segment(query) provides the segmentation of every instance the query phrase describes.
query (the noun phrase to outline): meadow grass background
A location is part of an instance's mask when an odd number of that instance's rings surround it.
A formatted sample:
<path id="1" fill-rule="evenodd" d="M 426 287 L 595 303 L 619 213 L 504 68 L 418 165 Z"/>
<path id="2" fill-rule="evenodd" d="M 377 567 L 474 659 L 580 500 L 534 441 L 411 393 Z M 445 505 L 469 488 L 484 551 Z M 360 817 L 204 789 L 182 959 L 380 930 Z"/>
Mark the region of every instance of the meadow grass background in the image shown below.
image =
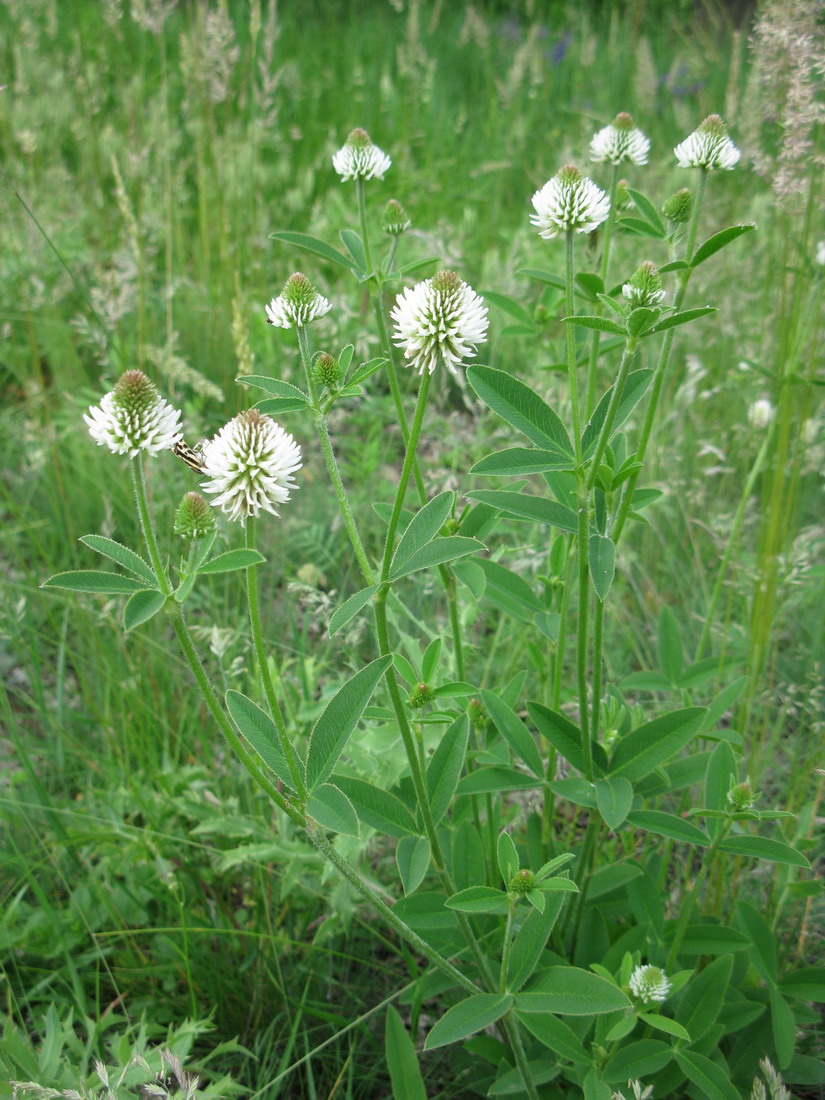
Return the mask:
<path id="1" fill-rule="evenodd" d="M 823 485 L 822 358 L 821 171 L 809 157 L 810 188 L 784 208 L 762 167 L 782 132 L 754 88 L 749 11 L 736 23 L 713 6 L 418 3 L 190 3 L 9 0 L 0 8 L 2 207 L 0 226 L 0 433 L 3 599 L 0 608 L 2 998 L 10 1016 L 0 1057 L 16 1056 L 16 1075 L 48 1035 L 80 1065 L 144 1018 L 156 1038 L 192 1019 L 193 1062 L 237 1036 L 209 1064 L 262 1096 L 386 1095 L 379 1004 L 417 971 L 400 967 L 381 929 L 300 841 L 272 831 L 270 806 L 226 753 L 194 693 L 164 621 L 123 636 L 118 602 L 41 592 L 41 581 L 60 570 L 95 566 L 77 537 L 95 531 L 138 545 L 129 481 L 121 461 L 93 446 L 80 415 L 127 367 L 141 367 L 184 412 L 190 441 L 211 434 L 248 399 L 234 377 L 252 371 L 295 379 L 300 365 L 290 335 L 267 327 L 263 307 L 293 270 L 303 270 L 335 304 L 318 335 L 331 350 L 351 341 L 364 360 L 377 352 L 366 302 L 338 281 L 337 271 L 268 239 L 275 229 L 306 231 L 336 244 L 339 228 L 355 224 L 353 194 L 333 173 L 330 156 L 359 125 L 394 159 L 385 181 L 367 186 L 372 217 L 397 197 L 414 222 L 402 245 L 408 257 L 436 255 L 477 289 L 510 294 L 533 309 L 540 293 L 519 268 L 562 268 L 563 254 L 529 228 L 529 196 L 565 162 L 583 166 L 591 134 L 626 109 L 653 141 L 651 163 L 630 180 L 658 202 L 689 181 L 671 151 L 709 112 L 723 113 L 743 154 L 742 167 L 711 180 L 701 235 L 747 220 L 759 228 L 698 274 L 689 304 L 716 303 L 720 315 L 679 335 L 659 432 L 644 477 L 664 495 L 622 548 L 606 657 L 608 683 L 656 664 L 656 625 L 663 605 L 675 609 L 686 655 L 695 653 L 721 556 L 763 437 L 747 421 L 750 404 L 768 396 L 778 408 L 770 452 L 749 484 L 742 523 L 711 632 L 712 653 L 731 656 L 746 686 L 731 716 L 762 804 L 796 812 L 795 838 L 813 838 L 822 791 L 823 671 Z M 360 585 L 307 424 L 283 418 L 306 448 L 302 487 L 281 521 L 260 531 L 269 566 L 265 624 L 296 725 L 312 721 L 325 694 L 370 652 L 367 638 L 327 639 L 329 611 Z M 375 552 L 381 529 L 371 502 L 390 497 L 402 447 L 388 394 L 374 377 L 366 400 L 346 406 L 331 424 L 343 472 Z M 469 465 L 506 436 L 461 389 L 440 380 L 425 429 L 424 466 L 428 489 L 469 488 Z M 768 872 L 733 864 L 715 887 L 721 908 L 740 893 L 770 913 L 787 963 L 821 960 L 821 906 Z M 191 615 L 216 678 L 243 691 L 253 682 L 240 587 L 232 574 L 195 594 Z M 482 361 L 543 382 L 550 403 L 565 402 L 561 324 L 549 325 L 542 346 L 504 333 L 509 318 L 497 310 Z M 524 634 L 491 607 L 476 623 L 468 662 L 477 683 L 503 682 L 531 656 Z M 166 528 L 191 475 L 169 455 L 154 463 L 153 502 Z M 452 1047 L 423 1061 L 435 1095 L 460 1096 L 467 1065 Z M 364 769 L 390 779 L 402 764 L 368 731 L 355 750 Z M 620 239 L 614 271 L 666 259 Z M 361 866 L 380 884 L 393 853 L 373 844 Z M 527 542 L 506 559 L 532 579 L 540 563 Z M 440 602 L 423 592 L 419 615 L 438 634 Z"/>

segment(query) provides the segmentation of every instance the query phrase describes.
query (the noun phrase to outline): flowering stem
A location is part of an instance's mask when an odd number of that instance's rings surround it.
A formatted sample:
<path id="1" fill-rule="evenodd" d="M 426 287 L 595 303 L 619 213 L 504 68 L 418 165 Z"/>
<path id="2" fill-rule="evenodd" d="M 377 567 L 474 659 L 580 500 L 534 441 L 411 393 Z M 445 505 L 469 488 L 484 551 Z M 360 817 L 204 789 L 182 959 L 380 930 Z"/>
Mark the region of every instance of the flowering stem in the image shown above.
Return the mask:
<path id="1" fill-rule="evenodd" d="M 628 337 L 625 343 L 619 373 L 613 389 L 604 422 L 601 429 L 592 461 L 587 484 L 588 493 L 592 492 L 596 482 L 600 463 L 610 437 L 618 408 L 620 403 L 628 374 L 636 353 L 639 342 L 637 338 Z"/>
<path id="2" fill-rule="evenodd" d="M 298 336 L 298 342 L 314 412 L 314 425 L 320 444 L 322 453 L 333 487 L 345 527 L 367 586 L 375 583 L 372 567 L 357 529 L 330 440 L 326 416 L 320 410 L 311 374 L 309 342 L 305 327 L 299 325 L 296 329 Z"/>
<path id="3" fill-rule="evenodd" d="M 599 741 L 600 706 L 602 671 L 604 608 L 604 601 L 597 598 L 595 604 L 593 642 L 592 706 L 591 731 L 593 740 Z"/>
<path id="4" fill-rule="evenodd" d="M 525 1087 L 529 1100 L 539 1100 L 539 1095 L 532 1077 L 529 1063 L 526 1056 L 517 1025 L 511 1009 L 503 1018 L 502 1022 Z"/>
<path id="5" fill-rule="evenodd" d="M 365 190 L 363 178 L 357 177 L 355 180 L 355 186 L 361 232 L 362 241 L 368 276 L 373 274 L 373 266 L 369 241 L 367 217 L 366 212 Z"/>
<path id="6" fill-rule="evenodd" d="M 168 596 L 172 590 L 160 554 L 148 505 L 145 477 L 140 451 L 130 463 L 135 498 L 142 530 L 152 565 L 162 593 Z"/>
<path id="7" fill-rule="evenodd" d="M 406 491 L 415 458 L 415 454 L 421 430 L 431 379 L 429 371 L 425 370 L 422 376 L 419 394 L 399 483 L 387 531 L 380 578 L 382 583 L 387 582 L 394 549 L 395 538 Z"/>
<path id="8" fill-rule="evenodd" d="M 578 494 L 578 582 L 577 659 L 577 679 L 582 746 L 584 775 L 587 780 L 592 780 L 593 775 L 591 742 L 587 696 L 587 662 L 589 591 L 588 534 L 589 506 L 589 495 L 580 484 Z"/>
<path id="9" fill-rule="evenodd" d="M 510 954 L 512 943 L 512 932 L 516 906 L 517 902 L 508 897 L 508 909 L 504 934 L 499 981 L 499 992 L 504 994 L 507 990 L 507 978 Z"/>
<path id="10" fill-rule="evenodd" d="M 575 326 L 568 322 L 566 335 L 567 345 L 568 374 L 573 425 L 575 455 L 577 467 L 581 467 L 583 462 L 576 358 L 575 335 Z M 574 241 L 573 230 L 566 230 L 566 309 L 568 317 L 573 317 L 575 308 L 573 287 L 574 269 Z"/>
<path id="11" fill-rule="evenodd" d="M 675 328 L 671 328 L 666 331 L 655 373 L 650 397 L 636 455 L 637 461 L 643 463 L 653 426 L 675 334 Z M 641 470 L 637 469 L 629 478 L 622 497 L 614 525 L 612 535 L 614 542 L 618 542 L 632 505 L 632 499 Z M 701 170 L 699 185 L 694 203 L 685 251 L 685 256 L 689 260 L 693 253 L 698 227 L 698 219 L 707 180 L 707 171 Z M 674 299 L 674 312 L 678 313 L 681 308 L 693 268 L 688 268 L 679 274 L 679 284 Z"/>
<path id="12" fill-rule="evenodd" d="M 667 959 L 665 970 L 672 973 L 676 964 L 680 948 L 684 938 L 699 890 L 715 861 L 715 857 L 722 842 L 733 824 L 732 819 L 728 818 L 722 824 L 717 835 L 708 850 L 707 856 L 694 880 L 690 891 L 682 906 Z"/>
<path id="13" fill-rule="evenodd" d="M 607 276 L 614 224 L 616 218 L 615 203 L 620 165 L 612 164 L 609 192 L 610 209 L 608 217 L 603 227 L 603 247 L 600 274 L 605 293 L 607 293 Z M 596 387 L 601 331 L 595 329 L 591 336 L 591 346 L 587 380 L 586 411 L 588 418 L 592 415 L 596 405 Z M 595 308 L 595 313 L 598 317 L 602 312 L 602 306 L 600 301 Z"/>
<path id="14" fill-rule="evenodd" d="M 271 677 L 263 639 L 259 603 L 257 564 L 246 568 L 248 606 L 250 623 L 258 668 L 268 705 L 277 730 L 282 750 L 289 766 L 292 783 L 302 802 L 306 800 L 307 790 L 295 751 L 287 733 L 286 727 Z M 250 517 L 245 529 L 246 549 L 255 550 L 255 519 Z"/>

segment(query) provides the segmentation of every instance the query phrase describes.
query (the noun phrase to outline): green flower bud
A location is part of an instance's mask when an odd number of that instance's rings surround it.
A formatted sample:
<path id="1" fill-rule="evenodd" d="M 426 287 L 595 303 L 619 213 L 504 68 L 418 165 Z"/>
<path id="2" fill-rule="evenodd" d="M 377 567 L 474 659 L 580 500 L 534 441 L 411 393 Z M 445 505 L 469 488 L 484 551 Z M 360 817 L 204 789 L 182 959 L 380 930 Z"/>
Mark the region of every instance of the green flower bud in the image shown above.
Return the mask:
<path id="1" fill-rule="evenodd" d="M 535 877 L 532 871 L 528 869 L 520 869 L 514 873 L 510 881 L 508 888 L 510 892 L 518 894 L 526 894 L 535 888 Z"/>
<path id="2" fill-rule="evenodd" d="M 736 784 L 732 784 L 727 794 L 727 800 L 733 812 L 742 812 L 752 808 L 758 796 L 754 794 L 750 781 L 750 777 L 746 777 L 745 781 Z"/>
<path id="3" fill-rule="evenodd" d="M 467 710 L 474 729 L 481 730 L 486 724 L 487 719 L 486 710 L 480 700 L 474 698 L 469 701 Z"/>
<path id="4" fill-rule="evenodd" d="M 654 306 L 660 304 L 665 296 L 665 292 L 662 288 L 662 281 L 657 269 L 651 261 L 645 261 L 636 270 L 628 283 L 624 284 L 622 291 L 623 295 L 633 308 Z"/>
<path id="5" fill-rule="evenodd" d="M 662 212 L 669 221 L 675 224 L 687 223 L 690 219 L 692 210 L 693 196 L 690 190 L 686 188 L 681 188 L 668 198 L 662 206 Z"/>
<path id="6" fill-rule="evenodd" d="M 176 511 L 174 522 L 174 533 L 186 539 L 196 539 L 205 537 L 213 532 L 216 528 L 216 520 L 214 512 L 205 498 L 199 492 L 188 492 L 182 499 Z"/>
<path id="7" fill-rule="evenodd" d="M 435 698 L 435 693 L 427 683 L 419 682 L 412 690 L 409 696 L 409 704 L 414 708 L 419 708 L 430 702 Z"/>
<path id="8" fill-rule="evenodd" d="M 400 236 L 410 227 L 411 221 L 403 207 L 397 200 L 391 199 L 387 204 L 383 213 L 382 224 L 383 232 L 391 236 Z"/>
<path id="9" fill-rule="evenodd" d="M 327 353 L 321 353 L 315 359 L 312 369 L 313 380 L 318 384 L 330 389 L 335 389 L 343 374 L 335 357 Z"/>

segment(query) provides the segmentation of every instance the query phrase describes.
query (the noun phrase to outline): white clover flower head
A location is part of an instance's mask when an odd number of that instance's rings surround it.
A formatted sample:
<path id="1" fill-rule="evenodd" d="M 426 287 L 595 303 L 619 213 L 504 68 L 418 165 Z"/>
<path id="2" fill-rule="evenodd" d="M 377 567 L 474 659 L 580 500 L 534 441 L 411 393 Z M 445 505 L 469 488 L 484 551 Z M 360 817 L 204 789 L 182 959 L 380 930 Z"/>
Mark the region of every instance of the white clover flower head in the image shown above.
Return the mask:
<path id="1" fill-rule="evenodd" d="M 255 517 L 262 509 L 279 516 L 275 506 L 286 502 L 296 484 L 292 474 L 301 467 L 301 450 L 293 437 L 268 416 L 251 409 L 230 420 L 203 449 L 204 474 L 212 480 L 200 484 L 202 489 L 216 497 L 210 503 L 244 526 L 248 516 Z"/>
<path id="2" fill-rule="evenodd" d="M 647 164 L 650 147 L 650 141 L 642 131 L 634 126 L 632 116 L 625 112 L 620 112 L 611 124 L 601 129 L 595 134 L 590 143 L 591 159 L 596 162 L 618 165 L 626 161 L 640 166 Z"/>
<path id="3" fill-rule="evenodd" d="M 775 417 L 776 409 L 770 400 L 766 398 L 759 398 L 751 404 L 748 410 L 748 420 L 753 427 L 758 430 L 763 430 L 768 427 Z"/>
<path id="4" fill-rule="evenodd" d="M 169 448 L 181 436 L 180 411 L 171 407 L 159 394 L 150 379 L 141 370 L 129 370 L 120 377 L 113 390 L 103 396 L 99 406 L 91 406 L 83 417 L 93 439 L 100 445 L 106 445 L 115 454 L 127 454 L 134 459 L 143 449 L 152 455 Z"/>
<path id="5" fill-rule="evenodd" d="M 531 216 L 531 221 L 544 239 L 552 239 L 567 231 L 591 232 L 607 219 L 610 208 L 609 197 L 574 166 L 565 166 L 539 190 L 532 196 L 532 203 L 537 213 Z"/>
<path id="6" fill-rule="evenodd" d="M 216 529 L 216 522 L 215 515 L 208 502 L 199 492 L 187 492 L 181 500 L 176 511 L 173 528 L 174 533 L 184 538 L 192 540 L 206 537 Z"/>
<path id="7" fill-rule="evenodd" d="M 651 965 L 642 965 L 635 968 L 629 979 L 629 987 L 634 996 L 644 1003 L 665 1001 L 670 990 L 670 983 L 663 970 Z"/>
<path id="8" fill-rule="evenodd" d="M 730 171 L 740 160 L 740 152 L 727 135 L 727 127 L 720 116 L 715 114 L 707 117 L 698 128 L 673 150 L 680 168 L 698 167 L 707 170 L 721 169 Z"/>
<path id="9" fill-rule="evenodd" d="M 384 174 L 391 165 L 391 158 L 373 143 L 367 132 L 360 128 L 356 128 L 348 136 L 345 143 L 332 157 L 334 170 L 340 175 L 342 182 L 359 179 L 383 179 Z"/>
<path id="10" fill-rule="evenodd" d="M 482 299 L 454 271 L 442 270 L 431 278 L 405 290 L 397 296 L 391 315 L 395 323 L 394 343 L 402 348 L 409 365 L 417 366 L 420 374 L 426 369 L 432 374 L 439 360 L 443 360 L 451 373 L 456 374 L 455 365 L 474 354 L 478 344 L 486 341 L 489 321 L 487 309 Z"/>
<path id="11" fill-rule="evenodd" d="M 628 1086 L 632 1091 L 632 1095 L 631 1100 L 647 1100 L 653 1094 L 653 1085 L 643 1086 L 638 1079 L 628 1080 Z M 611 1100 L 627 1100 L 622 1092 L 617 1091 L 613 1093 Z"/>
<path id="12" fill-rule="evenodd" d="M 383 232 L 391 236 L 400 236 L 410 227 L 411 221 L 403 207 L 397 200 L 391 199 L 387 204 L 384 211 L 382 222 Z"/>
<path id="13" fill-rule="evenodd" d="M 622 288 L 622 294 L 632 307 L 648 307 L 657 305 L 664 300 L 666 293 L 662 286 L 662 281 L 657 268 L 651 261 L 645 261 L 636 269 L 629 282 L 624 284 Z"/>
<path id="14" fill-rule="evenodd" d="M 308 278 L 299 271 L 289 277 L 284 286 L 280 295 L 272 300 L 266 307 L 268 322 L 274 326 L 284 328 L 301 327 L 326 314 L 331 308 L 331 302 L 318 293 Z"/>

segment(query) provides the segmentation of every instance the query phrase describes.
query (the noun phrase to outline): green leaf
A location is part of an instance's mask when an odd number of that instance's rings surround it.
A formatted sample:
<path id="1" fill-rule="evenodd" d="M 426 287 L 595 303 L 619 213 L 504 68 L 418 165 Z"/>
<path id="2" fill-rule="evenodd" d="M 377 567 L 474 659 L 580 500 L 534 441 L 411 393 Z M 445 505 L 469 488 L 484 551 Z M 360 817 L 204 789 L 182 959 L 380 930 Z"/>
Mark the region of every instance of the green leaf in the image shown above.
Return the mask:
<path id="1" fill-rule="evenodd" d="M 703 956 L 712 954 L 721 955 L 746 949 L 750 944 L 748 938 L 736 929 L 715 923 L 689 924 L 682 941 L 680 955 L 687 957 Z"/>
<path id="2" fill-rule="evenodd" d="M 458 892 L 447 899 L 444 904 L 448 908 L 464 912 L 481 913 L 502 913 L 507 911 L 507 893 L 502 890 L 480 885 L 470 887 Z"/>
<path id="3" fill-rule="evenodd" d="M 555 412 L 530 388 L 508 373 L 485 366 L 475 365 L 467 368 L 467 378 L 478 397 L 503 419 L 525 435 L 535 446 L 572 455 L 573 449 L 565 427 Z"/>
<path id="4" fill-rule="evenodd" d="M 484 290 L 479 292 L 484 299 L 514 318 L 534 332 L 535 326 L 531 314 L 517 301 L 503 294 Z"/>
<path id="5" fill-rule="evenodd" d="M 703 1055 L 693 1052 L 674 1049 L 674 1056 L 680 1068 L 687 1078 L 700 1089 L 709 1100 L 741 1100 L 740 1093 L 731 1082 L 730 1071 L 721 1067 Z"/>
<path id="6" fill-rule="evenodd" d="M 550 878 L 538 883 L 535 888 L 538 891 L 546 893 L 579 893 L 578 885 L 570 879 L 562 877 Z"/>
<path id="7" fill-rule="evenodd" d="M 295 789 L 290 768 L 281 746 L 277 728 L 271 718 L 251 700 L 240 692 L 228 690 L 225 697 L 227 709 L 232 720 L 239 732 L 266 765 L 290 790 Z"/>
<path id="8" fill-rule="evenodd" d="M 631 199 L 634 205 L 641 215 L 663 239 L 666 235 L 666 228 L 662 220 L 658 211 L 650 199 L 637 190 L 628 188 L 627 192 Z"/>
<path id="9" fill-rule="evenodd" d="M 631 1078 L 639 1078 L 655 1074 L 665 1066 L 672 1059 L 672 1047 L 662 1041 L 650 1038 L 638 1040 L 622 1046 L 606 1065 L 603 1071 L 604 1080 L 611 1084 L 625 1083 Z"/>
<path id="10" fill-rule="evenodd" d="M 372 662 L 352 677 L 335 693 L 316 722 L 311 733 L 307 755 L 306 774 L 308 787 L 312 791 L 330 776 L 348 740 L 380 680 L 392 662 L 392 655 L 386 655 Z"/>
<path id="11" fill-rule="evenodd" d="M 589 1064 L 591 1059 L 574 1030 L 557 1016 L 517 1012 L 518 1019 L 531 1034 L 560 1057 L 579 1065 Z"/>
<path id="12" fill-rule="evenodd" d="M 79 592 L 101 594 L 129 594 L 145 590 L 146 586 L 144 581 L 138 581 L 117 573 L 92 570 L 62 572 L 50 578 L 41 586 Z"/>
<path id="13" fill-rule="evenodd" d="M 771 987 L 769 993 L 772 1030 L 779 1068 L 783 1070 L 791 1063 L 795 1050 L 796 1026 L 792 1010 L 780 991 L 775 987 Z"/>
<path id="14" fill-rule="evenodd" d="M 352 262 L 348 256 L 319 239 L 305 234 L 289 231 L 280 231 L 269 234 L 270 239 L 278 240 L 347 268 L 352 269 Z"/>
<path id="15" fill-rule="evenodd" d="M 589 329 L 606 332 L 621 336 L 625 336 L 627 333 L 625 327 L 609 319 L 595 315 L 576 315 L 561 318 L 563 322 L 577 326 Z"/>
<path id="16" fill-rule="evenodd" d="M 466 713 L 455 720 L 443 735 L 427 767 L 427 786 L 433 823 L 437 825 L 442 820 L 448 809 L 460 777 L 465 758 L 469 734 L 469 720 Z"/>
<path id="17" fill-rule="evenodd" d="M 678 1022 L 670 1018 L 657 1013 L 639 1012 L 638 1017 L 655 1029 L 687 1042 L 691 1041 L 688 1031 Z"/>
<path id="18" fill-rule="evenodd" d="M 528 989 L 516 995 L 515 1004 L 518 1011 L 583 1016 L 604 1014 L 629 1008 L 631 1004 L 627 997 L 616 985 L 589 971 L 570 966 L 554 966 L 541 971 L 531 982 Z"/>
<path id="19" fill-rule="evenodd" d="M 367 263 L 363 244 L 361 238 L 358 233 L 350 229 L 343 229 L 339 231 L 339 236 L 344 246 L 351 257 L 357 270 L 365 275 L 368 274 Z"/>
<path id="20" fill-rule="evenodd" d="M 260 389 L 275 397 L 282 398 L 291 398 L 304 404 L 309 402 L 308 395 L 298 387 L 288 382 L 266 376 L 254 375 L 240 376 L 237 380 L 240 383 L 252 386 Z"/>
<path id="21" fill-rule="evenodd" d="M 656 324 L 650 332 L 657 333 L 678 326 L 682 325 L 711 313 L 718 312 L 715 307 L 706 306 L 684 311 L 677 314 L 672 314 Z"/>
<path id="22" fill-rule="evenodd" d="M 459 535 L 453 535 L 446 537 L 436 537 L 409 556 L 402 565 L 392 568 L 389 581 L 395 581 L 418 571 L 449 562 L 485 550 L 484 544 L 474 538 L 466 538 Z"/>
<path id="23" fill-rule="evenodd" d="M 476 490 L 466 494 L 469 499 L 473 499 L 489 505 L 501 511 L 520 519 L 552 525 L 571 533 L 578 532 L 578 520 L 575 512 L 561 504 L 544 498 L 508 490 Z"/>
<path id="24" fill-rule="evenodd" d="M 575 460 L 565 453 L 545 449 L 514 447 L 487 455 L 472 467 L 468 473 L 491 476 L 521 476 L 550 471 L 571 470 L 575 468 Z"/>
<path id="25" fill-rule="evenodd" d="M 638 810 L 628 814 L 627 820 L 629 824 L 661 836 L 691 844 L 706 846 L 710 845 L 710 839 L 705 832 L 690 822 L 684 820 L 675 815 L 659 811 Z"/>
<path id="26" fill-rule="evenodd" d="M 680 633 L 676 617 L 669 606 L 663 605 L 659 616 L 658 627 L 658 662 L 660 670 L 666 675 L 672 685 L 677 683 L 681 674 L 684 664 L 683 652 Z"/>
<path id="27" fill-rule="evenodd" d="M 245 549 L 236 549 L 220 554 L 199 568 L 199 574 L 216 574 L 248 568 L 265 562 L 265 558 L 257 550 Z"/>
<path id="28" fill-rule="evenodd" d="M 384 366 L 388 361 L 385 356 L 378 356 L 362 364 L 356 368 L 352 375 L 347 381 L 347 386 L 358 386 L 364 382 L 370 377 Z"/>
<path id="29" fill-rule="evenodd" d="M 135 592 L 129 599 L 124 609 L 124 628 L 127 632 L 148 621 L 163 608 L 166 602 L 166 597 L 163 593 L 156 590 Z"/>
<path id="30" fill-rule="evenodd" d="M 544 912 L 530 911 L 515 936 L 511 951 L 508 970 L 508 989 L 512 992 L 518 991 L 532 975 L 545 949 L 550 935 L 564 904 L 564 894 L 546 894 Z"/>
<path id="31" fill-rule="evenodd" d="M 579 776 L 571 776 L 559 780 L 551 781 L 548 785 L 552 792 L 573 803 L 593 809 L 597 809 L 597 802 L 595 788 L 593 783 Z"/>
<path id="32" fill-rule="evenodd" d="M 333 612 L 328 625 L 328 633 L 331 638 L 357 615 L 369 602 L 379 586 L 374 585 L 360 590 L 350 597 Z"/>
<path id="33" fill-rule="evenodd" d="M 387 1008 L 385 1038 L 385 1056 L 391 1080 L 393 1100 L 427 1100 L 426 1092 L 414 1045 L 396 1009 L 390 1004 Z"/>
<path id="34" fill-rule="evenodd" d="M 727 813 L 728 808 L 727 795 L 732 781 L 736 782 L 737 768 L 732 748 L 723 741 L 713 751 L 708 761 L 704 785 L 704 802 L 706 807 Z M 707 823 L 707 828 L 712 838 L 716 837 L 722 827 L 722 821 L 710 819 Z"/>
<path id="35" fill-rule="evenodd" d="M 721 842 L 719 849 L 733 854 L 747 856 L 772 862 L 809 869 L 811 865 L 806 857 L 784 842 L 758 836 L 742 835 L 729 837 Z"/>
<path id="36" fill-rule="evenodd" d="M 423 837 L 404 836 L 398 842 L 396 849 L 396 861 L 405 894 L 411 894 L 416 890 L 423 880 L 429 868 L 430 860 L 430 848 L 429 841 Z"/>
<path id="37" fill-rule="evenodd" d="M 478 559 L 475 563 L 483 572 L 485 579 L 485 594 L 495 605 L 523 622 L 532 623 L 534 615 L 543 611 L 543 606 L 528 583 L 520 575 L 489 559 Z"/>
<path id="38" fill-rule="evenodd" d="M 519 857 L 513 840 L 509 833 L 502 831 L 499 836 L 497 844 L 497 856 L 499 872 L 506 888 L 508 887 L 511 879 L 519 868 Z"/>
<path id="39" fill-rule="evenodd" d="M 401 838 L 407 835 L 417 836 L 418 830 L 414 817 L 404 803 L 396 796 L 363 780 L 338 774 L 335 778 L 335 783 L 354 804 L 360 820 L 365 824 L 395 838 Z"/>
<path id="40" fill-rule="evenodd" d="M 307 813 L 325 829 L 344 835 L 359 837 L 358 819 L 351 802 L 337 786 L 327 783 L 322 783 L 309 796 L 306 806 Z"/>
<path id="41" fill-rule="evenodd" d="M 260 412 L 269 415 L 275 415 L 287 412 L 299 410 L 306 407 L 306 401 L 295 397 L 281 397 L 277 398 L 265 398 L 256 402 L 254 407 Z"/>
<path id="42" fill-rule="evenodd" d="M 100 554 L 118 563 L 143 580 L 147 582 L 150 587 L 157 588 L 158 580 L 148 563 L 139 555 L 127 547 L 113 540 L 97 534 L 90 534 L 81 537 L 79 541 L 83 543 Z"/>
<path id="43" fill-rule="evenodd" d="M 529 716 L 539 731 L 556 750 L 578 771 L 584 771 L 584 759 L 582 749 L 580 729 L 564 715 L 553 711 L 536 701 L 528 701 L 526 705 Z M 595 772 L 598 776 L 603 773 L 604 754 L 600 747 L 594 745 L 593 763 Z"/>
<path id="44" fill-rule="evenodd" d="M 442 641 L 440 637 L 437 637 L 428 645 L 423 657 L 421 666 L 422 674 L 422 680 L 425 682 L 430 682 L 437 668 L 441 653 L 442 647 Z"/>
<path id="45" fill-rule="evenodd" d="M 521 268 L 516 271 L 516 275 L 530 278 L 562 290 L 564 290 L 566 285 L 564 278 L 553 272 L 532 268 Z"/>
<path id="46" fill-rule="evenodd" d="M 602 602 L 606 599 L 613 581 L 615 565 L 615 545 L 612 539 L 600 534 L 591 534 L 588 541 L 589 565 L 592 582 L 598 598 Z"/>
<path id="47" fill-rule="evenodd" d="M 825 1002 L 825 966 L 802 968 L 784 975 L 779 982 L 779 988 L 788 996 L 806 1001 Z"/>
<path id="48" fill-rule="evenodd" d="M 609 829 L 615 831 L 626 819 L 633 803 L 633 787 L 629 780 L 622 776 L 595 780 L 595 786 L 597 805 L 602 818 Z"/>
<path id="49" fill-rule="evenodd" d="M 624 775 L 633 782 L 638 781 L 658 767 L 666 763 L 695 736 L 704 715 L 704 709 L 695 707 L 672 712 L 644 724 L 623 737 L 619 742 L 611 759 L 611 775 Z"/>
<path id="50" fill-rule="evenodd" d="M 649 369 L 641 369 L 632 372 L 628 375 L 616 410 L 610 435 L 611 440 L 644 395 L 651 382 L 654 372 Z M 590 456 L 595 450 L 599 435 L 606 419 L 614 387 L 611 387 L 602 397 L 583 433 L 582 444 L 585 457 Z"/>
<path id="51" fill-rule="evenodd" d="M 724 955 L 710 962 L 700 973 L 693 975 L 686 985 L 678 1002 L 675 1014 L 678 1022 L 688 1031 L 694 1042 L 702 1038 L 715 1023 L 724 1002 L 733 967 L 733 956 Z"/>
<path id="52" fill-rule="evenodd" d="M 516 756 L 520 760 L 537 776 L 543 778 L 544 768 L 541 756 L 531 733 L 521 719 L 494 693 L 485 689 L 481 693 L 482 700 L 497 730 L 507 742 Z"/>
<path id="53" fill-rule="evenodd" d="M 490 1026 L 503 1016 L 512 1007 L 513 999 L 511 995 L 504 993 L 481 993 L 468 998 L 449 1009 L 430 1031 L 424 1045 L 424 1050 L 431 1050 L 463 1039 Z"/>
<path id="54" fill-rule="evenodd" d="M 396 548 L 391 565 L 391 574 L 402 567 L 415 553 L 437 536 L 451 512 L 455 499 L 455 494 L 449 490 L 433 498 L 418 511 L 407 526 Z"/>
<path id="55" fill-rule="evenodd" d="M 744 234 L 753 230 L 757 227 L 752 223 L 733 226 L 718 232 L 706 240 L 696 251 L 690 261 L 690 266 L 694 268 L 724 247 Z"/>
<path id="56" fill-rule="evenodd" d="M 759 912 L 752 905 L 740 900 L 736 906 L 737 923 L 750 941 L 752 946 L 751 957 L 762 978 L 769 984 L 776 982 L 778 966 L 776 938 L 770 927 Z"/>
<path id="57" fill-rule="evenodd" d="M 627 318 L 627 331 L 631 337 L 639 338 L 651 329 L 653 324 L 661 315 L 661 309 L 654 307 L 644 307 L 640 306 L 632 310 Z"/>
<path id="58" fill-rule="evenodd" d="M 540 785 L 536 778 L 528 775 L 509 767 L 485 767 L 477 768 L 471 773 L 462 777 L 457 786 L 457 792 L 462 795 L 503 792 L 535 788 Z"/>
<path id="59" fill-rule="evenodd" d="M 617 221 L 617 227 L 637 235 L 659 239 L 665 235 L 656 230 L 649 222 L 641 218 L 627 217 L 623 217 Z"/>

